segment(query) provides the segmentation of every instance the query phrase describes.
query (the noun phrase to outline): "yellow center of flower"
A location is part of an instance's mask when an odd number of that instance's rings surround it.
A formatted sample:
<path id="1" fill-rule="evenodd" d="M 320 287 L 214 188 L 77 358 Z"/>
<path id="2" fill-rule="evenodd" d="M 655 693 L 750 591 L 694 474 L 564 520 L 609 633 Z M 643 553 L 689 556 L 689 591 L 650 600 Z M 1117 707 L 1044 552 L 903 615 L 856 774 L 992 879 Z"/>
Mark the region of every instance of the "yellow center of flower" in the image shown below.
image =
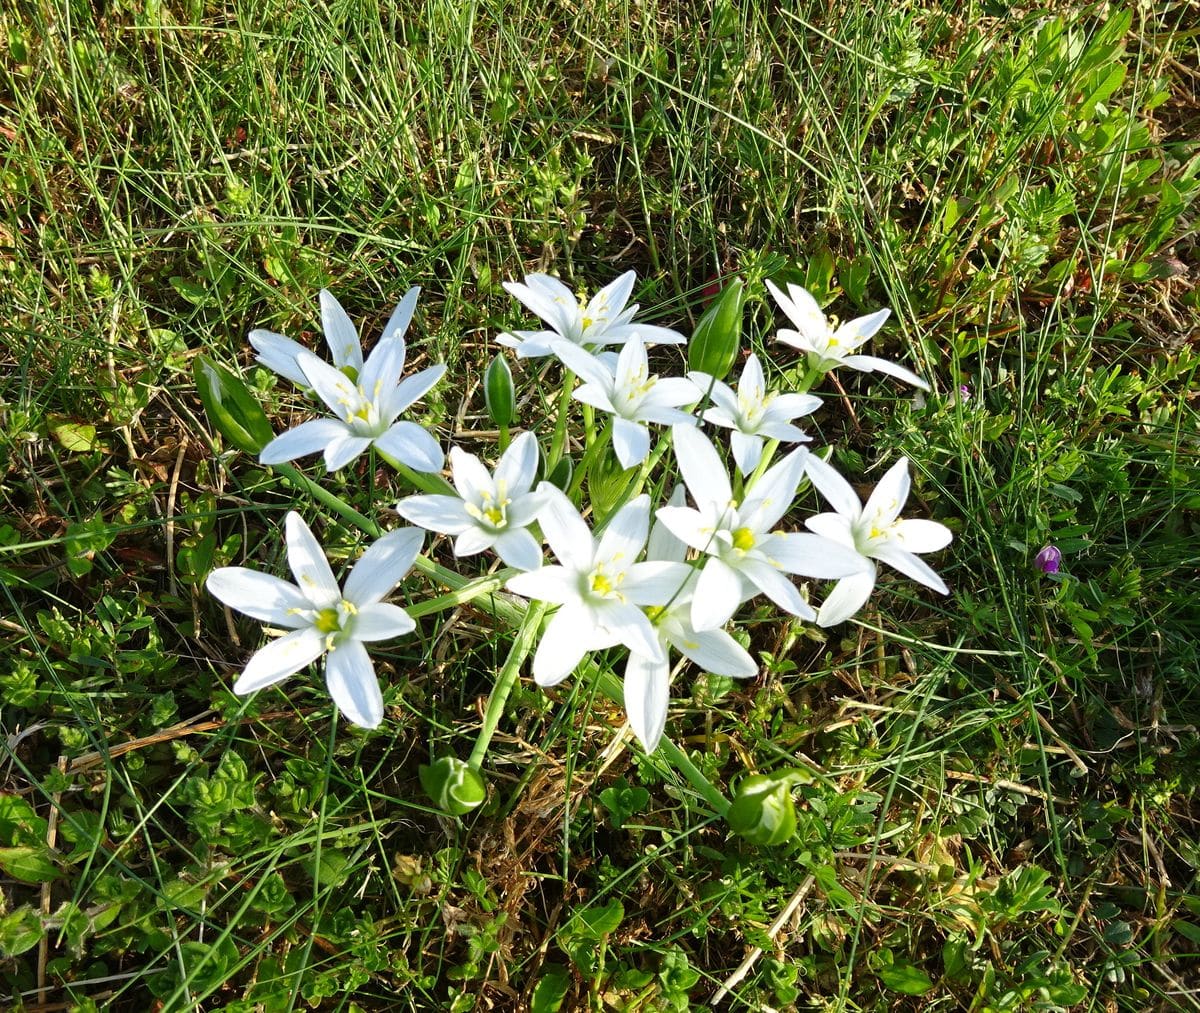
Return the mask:
<path id="1" fill-rule="evenodd" d="M 490 524 L 497 527 L 505 525 L 505 516 L 504 511 L 501 507 L 493 506 L 483 510 L 483 515 Z"/>
<path id="2" fill-rule="evenodd" d="M 314 624 L 318 631 L 324 634 L 334 633 L 340 630 L 341 626 L 341 618 L 336 608 L 329 608 L 321 610 L 317 615 Z"/>
<path id="3" fill-rule="evenodd" d="M 732 536 L 732 541 L 733 547 L 743 552 L 747 552 L 754 548 L 756 543 L 756 539 L 753 531 L 746 527 L 742 527 L 733 531 Z"/>
<path id="4" fill-rule="evenodd" d="M 600 595 L 606 596 L 612 593 L 613 589 L 613 583 L 604 572 L 598 571 L 592 574 L 591 583 L 591 590 Z"/>

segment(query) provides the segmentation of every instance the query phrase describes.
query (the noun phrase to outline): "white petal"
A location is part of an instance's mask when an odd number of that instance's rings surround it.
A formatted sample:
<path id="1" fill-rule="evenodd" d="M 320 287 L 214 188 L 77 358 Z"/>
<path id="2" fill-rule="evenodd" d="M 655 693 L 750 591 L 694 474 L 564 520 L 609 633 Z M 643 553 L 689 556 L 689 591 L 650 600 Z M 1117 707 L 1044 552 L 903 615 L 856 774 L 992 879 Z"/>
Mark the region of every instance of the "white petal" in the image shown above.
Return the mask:
<path id="1" fill-rule="evenodd" d="M 702 396 L 707 395 L 710 401 L 717 407 L 723 410 L 725 416 L 736 419 L 740 414 L 740 407 L 736 393 L 728 385 L 701 372 L 688 372 L 688 376 Z"/>
<path id="2" fill-rule="evenodd" d="M 578 345 L 568 340 L 558 340 L 553 343 L 552 350 L 568 369 L 584 380 L 606 391 L 611 390 L 613 385 L 613 375 L 601 360 Z"/>
<path id="3" fill-rule="evenodd" d="M 560 490 L 545 481 L 538 486 L 545 499 L 545 504 L 539 516 L 539 522 L 546 539 L 559 561 L 578 570 L 591 569 L 595 545 L 590 530 L 574 506 Z"/>
<path id="4" fill-rule="evenodd" d="M 631 386 L 644 382 L 649 374 L 648 362 L 644 344 L 639 336 L 634 335 L 624 345 L 619 353 L 617 367 L 615 374 L 616 389 L 622 391 Z"/>
<path id="5" fill-rule="evenodd" d="M 507 590 L 527 598 L 545 601 L 556 604 L 578 603 L 580 599 L 579 574 L 562 566 L 550 565 L 510 577 L 505 585 Z"/>
<path id="6" fill-rule="evenodd" d="M 749 653 L 726 632 L 720 629 L 700 631 L 684 629 L 681 636 L 670 636 L 671 644 L 702 669 L 713 674 L 739 678 L 750 678 L 757 675 L 758 667 Z"/>
<path id="7" fill-rule="evenodd" d="M 748 489 L 742 511 L 745 524 L 755 531 L 765 531 L 771 529 L 789 510 L 795 498 L 797 488 L 806 468 L 806 460 L 810 455 L 803 447 L 793 451 L 771 467 Z"/>
<path id="8" fill-rule="evenodd" d="M 290 633 L 267 644 L 252 656 L 242 674 L 234 684 L 233 690 L 236 694 L 244 695 L 274 684 L 302 669 L 321 655 L 325 649 L 325 639 L 315 628 L 310 626 Z"/>
<path id="9" fill-rule="evenodd" d="M 281 335 L 262 329 L 255 329 L 248 334 L 250 342 L 258 354 L 257 359 L 260 363 L 288 379 L 299 386 L 308 388 L 309 384 L 297 361 L 298 353 L 310 351 L 302 345 Z"/>
<path id="10" fill-rule="evenodd" d="M 320 291 L 320 306 L 325 337 L 337 367 L 349 365 L 355 370 L 356 375 L 361 373 L 363 365 L 361 346 L 356 328 L 336 298 L 327 290 Z"/>
<path id="11" fill-rule="evenodd" d="M 496 536 L 492 546 L 506 565 L 525 571 L 536 570 L 542 566 L 543 560 L 541 545 L 526 529 L 509 529 Z"/>
<path id="12" fill-rule="evenodd" d="M 361 607 L 354 619 L 351 635 L 353 639 L 365 642 L 372 642 L 392 639 L 406 635 L 415 629 L 416 623 L 401 607 L 391 603 L 376 601 Z"/>
<path id="13" fill-rule="evenodd" d="M 672 429 L 675 454 L 685 483 L 695 503 L 714 502 L 723 506 L 732 500 L 732 491 L 728 475 L 719 455 L 709 439 L 692 426 L 677 426 Z"/>
<path id="14" fill-rule="evenodd" d="M 623 469 L 630 469 L 643 462 L 649 454 L 650 442 L 649 431 L 645 426 L 620 417 L 613 417 L 612 445 L 617 458 Z"/>
<path id="15" fill-rule="evenodd" d="M 760 363 L 756 355 L 752 353 L 747 358 L 738 386 L 739 398 L 754 404 L 760 404 L 765 396 L 765 377 Z"/>
<path id="16" fill-rule="evenodd" d="M 452 535 L 460 534 L 464 531 L 475 526 L 474 520 L 467 514 L 463 501 L 457 497 L 445 495 L 413 495 L 400 500 L 394 509 L 405 519 L 426 529 Z"/>
<path id="17" fill-rule="evenodd" d="M 535 491 L 515 496 L 507 509 L 508 524 L 510 528 L 517 528 L 524 527 L 532 523 L 538 516 L 546 504 L 546 496 L 541 492 Z"/>
<path id="18" fill-rule="evenodd" d="M 788 422 L 764 418 L 759 425 L 757 431 L 762 436 L 780 441 L 795 442 L 811 442 L 811 437 L 800 428 Z"/>
<path id="19" fill-rule="evenodd" d="M 269 465 L 288 462 L 300 457 L 322 451 L 331 443 L 351 434 L 349 427 L 344 423 L 336 419 L 323 418 L 306 422 L 277 436 L 263 447 L 259 459 L 262 464 Z"/>
<path id="20" fill-rule="evenodd" d="M 778 394 L 767 407 L 767 415 L 787 419 L 805 416 L 814 412 L 821 407 L 822 403 L 821 399 L 815 395 L 792 393 Z"/>
<path id="21" fill-rule="evenodd" d="M 545 275 L 534 274 L 525 276 L 525 284 L 507 281 L 502 287 L 527 308 L 548 323 L 560 334 L 566 334 L 569 329 L 569 314 L 578 314 L 578 306 L 573 294 L 557 279 Z"/>
<path id="22" fill-rule="evenodd" d="M 669 663 L 665 660 L 655 661 L 631 652 L 628 657 L 624 678 L 624 703 L 630 726 L 647 752 L 653 752 L 657 746 L 664 730 L 667 716 L 669 700 Z"/>
<path id="23" fill-rule="evenodd" d="M 909 552 L 922 553 L 937 551 L 949 545 L 953 538 L 950 529 L 937 522 L 920 519 L 907 519 L 899 521 L 895 532 L 895 536 L 901 547 Z"/>
<path id="24" fill-rule="evenodd" d="M 331 441 L 326 447 L 324 453 L 324 459 L 327 470 L 332 473 L 341 469 L 359 457 L 371 444 L 371 438 L 348 434 Z"/>
<path id="25" fill-rule="evenodd" d="M 585 383 L 575 388 L 572 394 L 573 399 L 596 408 L 607 413 L 612 413 L 616 411 L 616 406 L 608 388 L 592 383 Z"/>
<path id="26" fill-rule="evenodd" d="M 918 375 L 904 367 L 886 360 L 872 356 L 855 354 L 842 357 L 841 361 L 846 365 L 854 369 L 865 372 L 879 372 L 901 380 L 924 391 L 930 391 L 930 385 Z"/>
<path id="27" fill-rule="evenodd" d="M 657 560 L 682 562 L 686 554 L 686 544 L 675 536 L 661 518 L 656 515 L 656 519 L 651 528 L 647 544 L 646 553 L 647 560 Z M 681 484 L 676 484 L 669 499 L 669 505 L 676 508 L 681 508 L 685 500 L 685 490 Z"/>
<path id="28" fill-rule="evenodd" d="M 766 286 L 790 320 L 805 337 L 824 337 L 828 329 L 825 315 L 813 297 L 805 289 L 793 284 L 788 285 L 789 294 L 785 295 L 771 280 L 766 280 Z"/>
<path id="29" fill-rule="evenodd" d="M 442 450 L 435 438 L 426 430 L 418 424 L 407 421 L 400 421 L 395 423 L 381 436 L 374 441 L 379 449 L 417 471 L 427 473 L 435 473 L 440 471 L 444 462 Z"/>
<path id="30" fill-rule="evenodd" d="M 673 536 L 687 545 L 700 551 L 709 551 L 713 546 L 714 529 L 705 514 L 692 508 L 669 506 L 658 509 L 656 516 Z"/>
<path id="31" fill-rule="evenodd" d="M 835 331 L 833 336 L 841 348 L 852 350 L 857 348 L 876 333 L 883 325 L 890 315 L 890 309 L 884 308 L 870 314 L 850 320 L 843 324 Z"/>
<path id="32" fill-rule="evenodd" d="M 876 569 L 873 563 L 868 571 L 839 580 L 825 600 L 818 613 L 817 621 L 823 628 L 836 625 L 850 618 L 860 610 L 869 598 L 876 580 Z"/>
<path id="33" fill-rule="evenodd" d="M 758 546 L 769 561 L 783 571 L 819 579 L 838 579 L 861 572 L 869 566 L 867 559 L 853 548 L 817 534 L 791 532 L 787 533 L 779 532 L 771 535 L 761 541 Z"/>
<path id="34" fill-rule="evenodd" d="M 500 458 L 495 470 L 495 482 L 498 487 L 503 486 L 507 496 L 513 499 L 528 493 L 535 479 L 539 458 L 539 445 L 533 432 L 526 432 L 516 437 Z"/>
<path id="35" fill-rule="evenodd" d="M 816 618 L 816 613 L 804 600 L 795 586 L 783 573 L 768 564 L 751 559 L 744 559 L 741 566 L 741 574 L 751 582 L 778 606 L 791 614 L 810 621 Z"/>
<path id="36" fill-rule="evenodd" d="M 665 657 L 665 651 L 656 631 L 645 614 L 635 605 L 610 599 L 596 606 L 594 611 L 604 629 L 632 651 L 656 660 Z"/>
<path id="37" fill-rule="evenodd" d="M 348 720 L 362 728 L 377 728 L 383 717 L 383 700 L 373 664 L 364 646 L 356 640 L 345 640 L 330 652 L 326 662 L 326 684 L 331 697 Z"/>
<path id="38" fill-rule="evenodd" d="M 617 343 L 625 341 L 630 337 L 637 335 L 647 344 L 686 344 L 687 338 L 679 332 L 669 328 L 639 322 L 621 325 L 611 326 L 605 329 L 603 338 L 606 343 Z"/>
<path id="39" fill-rule="evenodd" d="M 502 333 L 496 339 L 498 344 L 515 350 L 518 358 L 532 358 L 548 356 L 552 351 L 552 342 L 561 338 L 557 331 L 518 331 Z"/>
<path id="40" fill-rule="evenodd" d="M 389 339 L 378 342 L 367 359 L 358 380 L 358 385 L 368 399 L 379 408 L 385 403 L 385 397 L 393 392 L 396 388 L 403 370 L 405 359 L 405 344 L 403 339 Z"/>
<path id="41" fill-rule="evenodd" d="M 901 457 L 885 474 L 877 484 L 863 509 L 863 516 L 871 518 L 882 526 L 890 524 L 898 517 L 909 495 L 911 484 L 908 467 L 908 459 Z"/>
<path id="42" fill-rule="evenodd" d="M 838 513 L 829 512 L 816 515 L 806 519 L 805 524 L 810 530 L 817 534 L 850 548 L 855 548 L 855 543 L 850 519 Z"/>
<path id="43" fill-rule="evenodd" d="M 308 382 L 331 412 L 344 422 L 349 420 L 350 406 L 359 404 L 360 398 L 356 385 L 344 374 L 310 353 L 305 353 L 298 356 L 298 362 Z"/>
<path id="44" fill-rule="evenodd" d="M 393 419 L 423 397 L 445 375 L 446 365 L 439 363 L 403 379 L 395 388 L 385 394 L 385 400 L 380 406 L 380 413 L 384 418 Z"/>
<path id="45" fill-rule="evenodd" d="M 664 377 L 656 381 L 642 403 L 643 407 L 674 407 L 693 404 L 700 400 L 702 393 L 691 380 L 680 377 Z"/>
<path id="46" fill-rule="evenodd" d="M 636 279 L 636 272 L 630 269 L 598 291 L 588 304 L 586 315 L 594 318 L 602 315 L 611 320 L 619 316 L 628 302 Z"/>
<path id="47" fill-rule="evenodd" d="M 341 591 L 333 575 L 323 550 L 308 526 L 297 512 L 292 511 L 287 514 L 285 525 L 288 561 L 298 586 L 308 600 L 318 609 L 331 607 L 342 599 Z"/>
<path id="48" fill-rule="evenodd" d="M 644 494 L 630 501 L 613 516 L 602 533 L 595 557 L 596 561 L 612 562 L 627 566 L 633 564 L 645 544 L 649 528 L 649 496 Z"/>
<path id="49" fill-rule="evenodd" d="M 750 475 L 758 465 L 762 455 L 763 439 L 756 435 L 749 435 L 734 428 L 730 435 L 731 449 L 739 471 L 744 475 Z"/>
<path id="50" fill-rule="evenodd" d="M 872 551 L 875 558 L 888 564 L 910 578 L 944 595 L 949 594 L 949 590 L 942 579 L 922 560 L 918 556 L 906 551 L 893 543 L 883 543 L 872 546 Z"/>
<path id="51" fill-rule="evenodd" d="M 699 631 L 719 628 L 729 620 L 741 602 L 741 579 L 735 571 L 721 560 L 713 557 L 706 562 L 698 579 L 692 605 L 691 619 L 693 628 Z"/>
<path id="52" fill-rule="evenodd" d="M 384 327 L 381 336 L 381 341 L 392 339 L 403 339 L 414 315 L 420 290 L 419 286 L 412 286 L 404 295 Z"/>
<path id="53" fill-rule="evenodd" d="M 695 571 L 692 567 L 682 562 L 660 561 L 649 561 L 635 564 L 627 572 L 621 587 L 623 593 L 637 606 L 662 606 L 678 596 Z"/>
<path id="54" fill-rule="evenodd" d="M 478 526 L 472 526 L 461 532 L 455 540 L 454 549 L 455 555 L 460 557 L 473 555 L 494 547 L 496 536 L 494 532 Z"/>
<path id="55" fill-rule="evenodd" d="M 555 685 L 571 674 L 587 651 L 596 633 L 596 624 L 593 616 L 589 610 L 578 604 L 567 604 L 560 608 L 551 620 L 544 632 L 533 661 L 533 673 L 535 681 L 539 686 L 547 687 Z"/>
<path id="56" fill-rule="evenodd" d="M 310 624 L 308 619 L 298 617 L 297 612 L 310 612 L 312 605 L 296 586 L 275 576 L 242 567 L 222 567 L 211 571 L 206 580 L 206 590 L 226 605 L 255 619 L 290 628 L 300 628 Z"/>
<path id="57" fill-rule="evenodd" d="M 449 453 L 450 468 L 453 483 L 460 496 L 467 502 L 478 503 L 481 498 L 495 498 L 496 490 L 491 474 L 477 457 L 460 449 L 456 446 L 452 446 Z"/>
<path id="58" fill-rule="evenodd" d="M 425 535 L 420 529 L 404 527 L 394 530 L 377 539 L 362 555 L 347 578 L 344 590 L 344 598 L 360 608 L 382 598 L 391 591 L 408 572 L 421 549 Z"/>
<path id="59" fill-rule="evenodd" d="M 829 464 L 815 454 L 810 454 L 806 460 L 805 469 L 811 482 L 840 515 L 851 520 L 856 520 L 862 515 L 862 504 L 851 485 Z"/>

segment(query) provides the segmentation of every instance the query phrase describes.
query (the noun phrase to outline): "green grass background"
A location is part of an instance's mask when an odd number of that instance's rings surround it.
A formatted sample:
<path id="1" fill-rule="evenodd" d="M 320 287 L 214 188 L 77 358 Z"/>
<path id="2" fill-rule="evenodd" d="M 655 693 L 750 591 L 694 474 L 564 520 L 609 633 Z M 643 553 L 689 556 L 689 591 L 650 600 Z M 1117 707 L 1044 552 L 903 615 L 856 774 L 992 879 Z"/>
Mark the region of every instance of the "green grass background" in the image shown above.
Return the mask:
<path id="1" fill-rule="evenodd" d="M 726 982 L 725 1009 L 1196 1009 L 1200 969 L 1197 815 L 1197 321 L 1198 44 L 1194 5 L 719 3 L 22 2 L 4 3 L 0 178 L 0 698 L 6 743 L 0 801 L 0 1005 L 20 1009 L 434 1009 L 705 1009 Z M 844 318 L 888 304 L 895 314 L 873 349 L 932 378 L 928 397 L 868 375 L 840 376 L 854 414 L 830 385 L 815 431 L 854 479 L 869 484 L 901 453 L 914 461 L 914 509 L 954 527 L 956 542 L 934 562 L 953 590 L 943 601 L 889 577 L 860 623 L 826 633 L 745 612 L 764 674 L 750 686 L 680 677 L 668 731 L 716 783 L 800 764 L 800 835 L 787 849 L 761 850 L 732 838 L 680 775 L 621 736 L 623 717 L 579 678 L 546 695 L 525 680 L 489 753 L 490 802 L 460 823 L 430 810 L 415 773 L 431 754 L 467 752 L 507 635 L 484 610 L 466 607 L 423 622 L 418 636 L 380 652 L 390 720 L 373 735 L 335 727 L 315 677 L 241 701 L 228 688 L 261 634 L 201 591 L 207 570 L 229 562 L 282 571 L 279 533 L 288 507 L 322 518 L 310 500 L 211 434 L 190 377 L 198 353 L 240 368 L 281 427 L 306 416 L 299 396 L 254 363 L 244 335 L 257 325 L 319 342 L 316 290 L 328 285 L 371 339 L 408 285 L 423 286 L 410 355 L 449 362 L 452 377 L 424 403 L 443 440 L 491 453 L 478 382 L 499 331 L 528 321 L 499 283 L 541 269 L 590 291 L 632 267 L 646 318 L 689 332 L 719 277 L 802 281 Z M 328 484 L 383 519 L 401 486 L 366 461 Z M 792 361 L 772 339 L 780 314 L 752 301 L 746 334 L 776 375 Z M 325 517 L 317 530 L 339 560 L 360 552 L 362 536 Z M 1064 551 L 1063 574 L 1047 578 L 1031 561 L 1051 541 Z M 527 425 L 544 416 L 535 374 L 525 369 Z M 438 590 L 414 578 L 403 595 L 420 602 Z"/>

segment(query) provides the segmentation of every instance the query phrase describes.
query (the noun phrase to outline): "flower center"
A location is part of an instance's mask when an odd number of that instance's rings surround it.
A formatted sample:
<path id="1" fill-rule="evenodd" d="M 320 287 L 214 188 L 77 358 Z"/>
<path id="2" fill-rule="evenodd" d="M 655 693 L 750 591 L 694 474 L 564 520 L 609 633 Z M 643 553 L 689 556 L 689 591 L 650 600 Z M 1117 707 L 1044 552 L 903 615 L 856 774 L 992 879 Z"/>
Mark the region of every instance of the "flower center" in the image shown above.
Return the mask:
<path id="1" fill-rule="evenodd" d="M 326 637 L 326 650 L 333 650 L 337 640 L 350 633 L 353 624 L 353 620 L 358 611 L 355 605 L 344 599 L 335 606 L 328 607 L 317 612 L 313 620 L 313 626 Z"/>
<path id="2" fill-rule="evenodd" d="M 615 599 L 624 602 L 624 596 L 620 590 L 625 575 L 624 571 L 611 572 L 603 564 L 593 569 L 586 579 L 586 591 L 593 596 L 603 599 Z"/>
<path id="3" fill-rule="evenodd" d="M 756 538 L 754 532 L 747 527 L 742 526 L 732 532 L 732 544 L 734 548 L 742 552 L 747 552 L 753 549 L 756 543 Z"/>
<path id="4" fill-rule="evenodd" d="M 503 496 L 503 490 L 498 490 L 500 496 L 495 496 L 487 491 L 480 492 L 480 504 L 464 503 L 465 509 L 470 517 L 497 530 L 507 527 L 507 507 L 511 502 L 511 498 Z"/>

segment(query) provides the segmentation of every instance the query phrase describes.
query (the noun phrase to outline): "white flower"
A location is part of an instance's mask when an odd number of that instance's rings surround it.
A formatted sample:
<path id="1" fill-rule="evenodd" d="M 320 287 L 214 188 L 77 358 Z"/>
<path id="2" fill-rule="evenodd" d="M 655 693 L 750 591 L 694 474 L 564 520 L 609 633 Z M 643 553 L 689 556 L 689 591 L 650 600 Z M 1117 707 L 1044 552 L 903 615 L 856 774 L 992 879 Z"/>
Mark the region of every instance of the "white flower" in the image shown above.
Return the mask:
<path id="1" fill-rule="evenodd" d="M 264 346 L 261 331 L 258 344 L 263 360 L 285 376 L 300 375 L 298 383 L 313 388 L 335 417 L 309 421 L 278 436 L 264 447 L 259 457 L 262 464 L 277 464 L 323 450 L 326 467 L 333 472 L 352 462 L 372 444 L 418 472 L 439 472 L 445 459 L 438 443 L 420 424 L 396 420 L 400 413 L 426 394 L 446 371 L 442 363 L 401 380 L 407 350 L 403 334 L 411 317 L 417 289 L 412 289 L 405 297 L 365 364 L 353 326 L 333 297 L 322 291 L 322 307 L 327 337 L 338 368 L 331 366 L 300 346 L 276 335 Z M 283 346 L 280 342 L 295 346 L 294 350 Z"/>
<path id="2" fill-rule="evenodd" d="M 751 678 L 759 669 L 749 654 L 724 629 L 696 631 L 691 622 L 691 611 L 698 571 L 691 569 L 684 585 L 665 606 L 650 609 L 649 613 L 664 653 L 661 661 L 630 651 L 624 675 L 624 703 L 631 726 L 648 753 L 656 748 L 665 728 L 669 699 L 670 665 L 667 647 L 673 647 L 703 670 L 714 674 L 739 678 Z M 651 531 L 647 549 L 647 560 L 682 562 L 686 551 L 685 544 L 675 538 L 661 521 L 656 521 Z M 683 489 L 680 485 L 672 496 L 671 505 L 683 506 Z"/>
<path id="3" fill-rule="evenodd" d="M 363 369 L 363 353 L 357 332 L 349 317 L 333 295 L 329 291 L 322 289 L 319 296 L 324 333 L 335 367 L 356 379 Z M 293 340 L 264 329 L 250 331 L 249 340 L 258 353 L 257 361 L 302 387 L 309 387 L 310 383 L 299 366 L 298 358 L 301 353 L 308 353 L 308 349 Z M 420 289 L 414 286 L 407 291 L 384 328 L 380 340 L 396 337 L 403 338 L 414 314 Z"/>
<path id="4" fill-rule="evenodd" d="M 767 392 L 762 367 L 756 355 L 751 354 L 745 364 L 736 393 L 726 384 L 704 373 L 696 371 L 687 374 L 701 393 L 708 392 L 714 404 L 703 413 L 704 421 L 731 429 L 731 449 L 738 468 L 743 475 L 749 475 L 760 463 L 764 438 L 794 442 L 808 442 L 811 438 L 802 430 L 790 422 L 794 418 L 810 414 L 820 407 L 821 400 L 811 394 Z"/>
<path id="5" fill-rule="evenodd" d="M 539 519 L 544 534 L 561 565 L 548 566 L 510 578 L 506 587 L 519 595 L 560 605 L 544 632 L 533 661 L 534 680 L 541 686 L 554 686 L 573 671 L 586 652 L 620 644 L 657 661 L 664 656 L 657 634 L 640 606 L 664 605 L 688 577 L 689 566 L 670 562 L 635 562 L 646 541 L 649 524 L 649 498 L 643 494 L 625 505 L 595 539 L 580 514 L 561 491 L 543 482 L 539 488 L 547 498 Z"/>
<path id="6" fill-rule="evenodd" d="M 366 728 L 377 728 L 383 717 L 382 697 L 372 662 L 363 644 L 402 636 L 414 630 L 416 624 L 401 607 L 380 600 L 405 576 L 420 550 L 424 534 L 413 528 L 398 529 L 380 538 L 367 549 L 347 579 L 344 590 L 337 584 L 320 545 L 299 514 L 289 511 L 285 523 L 288 559 L 296 584 L 244 567 L 216 568 L 205 581 L 208 591 L 227 605 L 252 617 L 292 631 L 256 651 L 233 687 L 236 694 L 247 694 L 275 684 L 326 654 L 326 685 L 335 703 L 351 722 Z"/>
<path id="7" fill-rule="evenodd" d="M 585 382 L 573 392 L 574 398 L 613 415 L 613 448 L 622 467 L 628 469 L 644 461 L 650 452 L 650 440 L 646 422 L 668 425 L 694 423 L 691 416 L 679 410 L 677 406 L 695 403 L 701 396 L 692 381 L 681 377 L 660 378 L 650 374 L 645 346 L 639 334 L 635 334 L 626 343 L 618 356 L 614 373 L 598 358 L 578 346 L 562 340 L 553 342 L 553 352 Z"/>
<path id="8" fill-rule="evenodd" d="M 787 296 L 768 279 L 767 287 L 798 330 L 782 329 L 777 336 L 779 340 L 806 353 L 809 367 L 824 373 L 843 365 L 862 372 L 878 371 L 904 381 L 929 392 L 929 385 L 916 374 L 901 366 L 873 356 L 855 354 L 857 349 L 878 331 L 891 313 L 885 308 L 868 315 L 854 319 L 834 328 L 811 295 L 800 286 L 789 284 Z"/>
<path id="9" fill-rule="evenodd" d="M 449 451 L 453 483 L 460 496 L 438 495 L 414 495 L 401 500 L 395 508 L 407 520 L 428 529 L 457 536 L 453 551 L 460 556 L 471 555 L 492 547 L 507 565 L 528 571 L 542 565 L 542 547 L 526 528 L 535 519 L 545 500 L 541 493 L 531 491 L 538 465 L 538 445 L 533 433 L 524 433 L 516 438 L 500 458 L 493 476 L 475 456 L 454 447 Z"/>
<path id="10" fill-rule="evenodd" d="M 817 616 L 785 574 L 836 579 L 860 572 L 866 565 L 858 553 L 819 535 L 770 530 L 790 508 L 809 453 L 801 447 L 770 468 L 752 485 L 743 504 L 734 502 L 728 475 L 711 441 L 693 427 L 675 426 L 672 431 L 680 471 L 697 508 L 666 506 L 656 514 L 682 542 L 708 555 L 695 589 L 691 615 L 694 630 L 709 630 L 724 626 L 741 602 L 761 592 L 787 612 L 809 620 Z"/>
<path id="11" fill-rule="evenodd" d="M 814 455 L 809 459 L 807 471 L 812 483 L 837 511 L 810 517 L 805 523 L 811 530 L 853 549 L 867 560 L 867 571 L 840 580 L 823 604 L 818 615 L 818 624 L 830 627 L 853 616 L 869 598 L 877 578 L 877 568 L 872 560 L 883 561 L 918 582 L 942 594 L 948 594 L 948 588 L 937 574 L 915 554 L 937 551 L 950 543 L 953 536 L 949 529 L 937 522 L 919 519 L 898 519 L 910 490 L 908 460 L 902 457 L 881 479 L 864 507 L 850 484 L 831 466 Z"/>
<path id="12" fill-rule="evenodd" d="M 598 346 L 623 343 L 636 332 L 645 340 L 656 343 L 684 343 L 685 337 L 674 330 L 645 324 L 631 324 L 639 305 L 626 306 L 637 275 L 632 269 L 604 287 L 586 303 L 577 300 L 569 288 L 556 278 L 538 273 L 527 275 L 523 283 L 506 282 L 503 287 L 530 310 L 550 325 L 551 330 L 506 332 L 498 337 L 498 343 L 516 350 L 518 357 L 538 357 L 550 354 L 554 340 L 565 340 L 580 346 Z"/>

